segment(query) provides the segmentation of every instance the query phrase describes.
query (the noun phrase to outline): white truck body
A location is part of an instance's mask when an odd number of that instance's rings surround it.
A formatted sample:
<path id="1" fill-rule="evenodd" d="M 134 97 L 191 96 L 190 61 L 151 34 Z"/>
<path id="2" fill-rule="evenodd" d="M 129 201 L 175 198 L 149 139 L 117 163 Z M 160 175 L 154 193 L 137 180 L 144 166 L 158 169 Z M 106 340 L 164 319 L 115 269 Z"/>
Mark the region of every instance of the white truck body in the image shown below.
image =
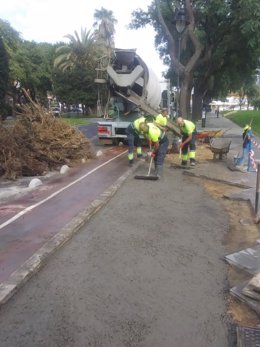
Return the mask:
<path id="1" fill-rule="evenodd" d="M 114 49 L 115 56 L 111 64 L 109 64 L 105 70 L 106 75 L 105 78 L 94 80 L 98 83 L 106 83 L 108 94 L 108 100 L 106 104 L 111 106 L 109 108 L 114 110 L 114 114 L 109 116 L 105 115 L 103 119 L 98 122 L 97 132 L 100 142 L 104 144 L 108 144 L 112 143 L 116 144 L 121 141 L 125 143 L 126 137 L 125 130 L 130 123 L 142 115 L 154 115 L 158 113 L 161 101 L 161 89 L 159 81 L 154 73 L 136 53 L 136 49 Z"/>

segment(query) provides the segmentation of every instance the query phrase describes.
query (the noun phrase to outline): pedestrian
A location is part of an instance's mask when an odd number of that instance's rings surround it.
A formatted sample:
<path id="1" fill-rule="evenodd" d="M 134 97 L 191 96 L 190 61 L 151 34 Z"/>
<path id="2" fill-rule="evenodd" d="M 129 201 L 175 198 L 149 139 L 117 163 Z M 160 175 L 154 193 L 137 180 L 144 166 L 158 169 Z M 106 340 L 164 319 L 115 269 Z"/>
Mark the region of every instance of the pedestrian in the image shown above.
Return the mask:
<path id="1" fill-rule="evenodd" d="M 219 118 L 219 107 L 218 105 L 215 111 L 215 115 L 216 113 L 217 118 Z"/>
<path id="2" fill-rule="evenodd" d="M 243 138 L 242 151 L 242 156 L 237 158 L 236 161 L 236 166 L 240 166 L 244 164 L 245 162 L 246 161 L 248 165 L 248 169 L 249 169 L 250 159 L 250 153 L 252 149 L 252 145 L 253 133 L 250 125 L 247 124 L 243 129 L 242 138 Z"/>
<path id="3" fill-rule="evenodd" d="M 181 164 L 183 166 L 187 166 L 188 159 L 190 160 L 190 164 L 191 166 L 195 166 L 196 144 L 196 125 L 191 121 L 185 119 L 181 117 L 177 117 L 176 123 L 180 130 L 182 137 L 180 146 L 181 156 L 182 161 Z"/>
<path id="4" fill-rule="evenodd" d="M 151 146 L 152 149 L 151 156 L 154 160 L 155 170 L 155 176 L 156 174 L 159 178 L 162 176 L 163 172 L 163 167 L 164 161 L 166 156 L 169 143 L 168 137 L 167 137 L 166 133 L 153 123 L 149 123 L 143 122 L 139 125 L 142 132 L 143 132 L 145 137 L 148 141 Z"/>
<path id="5" fill-rule="evenodd" d="M 133 122 L 129 124 L 125 131 L 127 136 L 128 146 L 128 159 L 129 165 L 133 165 L 134 161 L 134 148 L 136 145 L 137 157 L 138 158 L 142 158 L 142 138 L 140 137 L 141 133 L 140 128 L 139 129 L 141 122 L 145 122 L 145 118 L 146 117 L 142 116 L 138 118 Z"/>

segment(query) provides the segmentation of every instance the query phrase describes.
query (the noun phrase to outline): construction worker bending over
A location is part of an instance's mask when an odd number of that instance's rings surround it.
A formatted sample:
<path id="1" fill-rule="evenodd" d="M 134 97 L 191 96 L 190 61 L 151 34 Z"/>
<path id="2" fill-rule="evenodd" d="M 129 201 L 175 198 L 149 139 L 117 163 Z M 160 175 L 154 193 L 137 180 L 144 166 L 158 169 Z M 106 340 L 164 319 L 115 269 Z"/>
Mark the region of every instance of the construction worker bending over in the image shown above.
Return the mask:
<path id="1" fill-rule="evenodd" d="M 178 117 L 176 121 L 177 126 L 180 128 L 181 133 L 182 137 L 182 141 L 180 146 L 181 156 L 182 161 L 181 164 L 182 166 L 186 166 L 189 158 L 190 160 L 190 164 L 191 166 L 195 166 L 195 162 L 196 140 L 196 127 L 194 123 L 188 120 L 183 119 L 182 117 Z"/>
<path id="2" fill-rule="evenodd" d="M 140 158 L 142 157 L 142 153 L 141 140 L 140 136 L 141 134 L 139 127 L 142 122 L 145 122 L 145 117 L 141 117 L 136 119 L 134 122 L 130 123 L 125 132 L 126 132 L 128 144 L 128 157 L 129 165 L 132 165 L 134 161 L 134 146 L 136 146 L 137 150 L 137 157 Z"/>
<path id="3" fill-rule="evenodd" d="M 163 167 L 165 156 L 166 156 L 169 143 L 169 141 L 165 132 L 160 129 L 153 123 L 146 123 L 144 122 L 140 124 L 140 129 L 144 134 L 145 138 L 146 138 L 153 148 L 153 150 L 150 157 L 154 158 L 155 170 L 155 176 L 156 174 L 159 178 L 162 176 L 163 172 Z"/>

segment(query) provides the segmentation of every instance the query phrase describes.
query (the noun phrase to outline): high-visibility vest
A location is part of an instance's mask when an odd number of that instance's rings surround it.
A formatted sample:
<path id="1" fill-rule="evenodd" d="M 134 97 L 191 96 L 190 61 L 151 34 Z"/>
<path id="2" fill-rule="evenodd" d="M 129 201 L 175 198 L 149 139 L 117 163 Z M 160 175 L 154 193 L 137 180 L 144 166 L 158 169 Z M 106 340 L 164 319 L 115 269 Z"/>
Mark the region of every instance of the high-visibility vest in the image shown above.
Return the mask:
<path id="1" fill-rule="evenodd" d="M 158 114 L 155 119 L 155 123 L 162 126 L 167 126 L 167 117 L 165 117 L 161 114 Z"/>
<path id="2" fill-rule="evenodd" d="M 163 138 L 164 134 L 164 132 L 159 129 L 156 125 L 152 123 L 148 123 L 149 128 L 148 133 L 145 134 L 146 137 L 153 142 L 157 142 L 161 140 Z"/>
<path id="3" fill-rule="evenodd" d="M 188 135 L 192 134 L 196 127 L 194 123 L 188 120 L 184 120 L 184 125 L 180 126 L 181 133 L 187 135 Z"/>
<path id="4" fill-rule="evenodd" d="M 133 123 L 133 128 L 139 132 L 140 132 L 139 127 L 142 122 L 145 122 L 145 117 L 142 116 L 142 117 L 136 119 Z"/>

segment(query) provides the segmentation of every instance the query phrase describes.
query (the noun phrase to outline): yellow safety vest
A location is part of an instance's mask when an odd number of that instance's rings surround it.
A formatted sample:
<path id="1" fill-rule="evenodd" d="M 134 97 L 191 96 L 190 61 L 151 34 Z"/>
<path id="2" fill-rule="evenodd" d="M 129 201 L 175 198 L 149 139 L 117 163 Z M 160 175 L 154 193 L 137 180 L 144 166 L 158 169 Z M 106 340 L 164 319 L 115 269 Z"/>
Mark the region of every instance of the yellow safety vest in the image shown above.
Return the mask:
<path id="1" fill-rule="evenodd" d="M 186 120 L 184 120 L 184 125 L 179 127 L 181 128 L 180 129 L 183 134 L 188 135 L 192 134 L 195 129 L 196 126 L 195 125 L 193 122 Z"/>
<path id="2" fill-rule="evenodd" d="M 153 142 L 158 142 L 162 138 L 164 134 L 156 125 L 152 123 L 148 123 L 149 129 L 148 133 L 145 134 L 146 137 Z"/>
<path id="3" fill-rule="evenodd" d="M 139 132 L 140 132 L 139 127 L 142 122 L 145 122 L 145 117 L 142 116 L 142 117 L 136 119 L 133 123 L 133 128 Z"/>
<path id="4" fill-rule="evenodd" d="M 165 117 L 161 114 L 159 114 L 156 116 L 155 123 L 162 126 L 167 126 L 167 117 Z"/>

